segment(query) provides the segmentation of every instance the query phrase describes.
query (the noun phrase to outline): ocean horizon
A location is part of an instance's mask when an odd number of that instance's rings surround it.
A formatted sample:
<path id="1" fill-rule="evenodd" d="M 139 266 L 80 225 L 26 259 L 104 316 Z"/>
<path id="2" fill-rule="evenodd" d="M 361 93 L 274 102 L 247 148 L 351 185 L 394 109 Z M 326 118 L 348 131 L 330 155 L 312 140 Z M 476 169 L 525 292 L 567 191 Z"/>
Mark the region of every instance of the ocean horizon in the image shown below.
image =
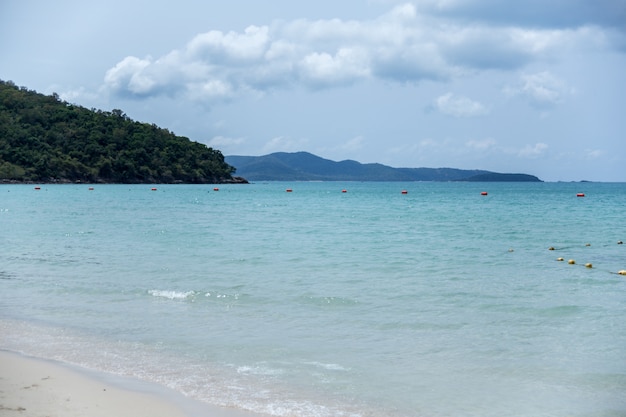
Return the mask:
<path id="1" fill-rule="evenodd" d="M 159 384 L 204 403 L 274 416 L 429 417 L 455 416 L 498 417 L 602 417 L 626 415 L 626 279 L 617 272 L 626 269 L 625 183 L 570 183 L 338 182 L 262 182 L 250 184 L 185 185 L 39 184 L 0 184 L 0 335 L 0 348 Z"/>

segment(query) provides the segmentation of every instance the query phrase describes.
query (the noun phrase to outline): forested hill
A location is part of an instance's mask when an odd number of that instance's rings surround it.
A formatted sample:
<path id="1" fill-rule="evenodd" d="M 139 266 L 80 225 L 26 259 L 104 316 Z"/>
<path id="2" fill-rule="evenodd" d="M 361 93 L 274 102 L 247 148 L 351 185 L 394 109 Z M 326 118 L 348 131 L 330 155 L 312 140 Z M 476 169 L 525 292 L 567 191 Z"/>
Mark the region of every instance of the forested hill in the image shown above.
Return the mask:
<path id="1" fill-rule="evenodd" d="M 221 152 L 173 133 L 156 125 L 133 121 L 120 110 L 106 111 L 85 108 L 62 101 L 56 94 L 48 96 L 0 80 L 0 182 L 78 182 L 101 183 L 207 183 L 246 182 L 241 178 L 232 176 L 235 169 L 226 163 Z"/>

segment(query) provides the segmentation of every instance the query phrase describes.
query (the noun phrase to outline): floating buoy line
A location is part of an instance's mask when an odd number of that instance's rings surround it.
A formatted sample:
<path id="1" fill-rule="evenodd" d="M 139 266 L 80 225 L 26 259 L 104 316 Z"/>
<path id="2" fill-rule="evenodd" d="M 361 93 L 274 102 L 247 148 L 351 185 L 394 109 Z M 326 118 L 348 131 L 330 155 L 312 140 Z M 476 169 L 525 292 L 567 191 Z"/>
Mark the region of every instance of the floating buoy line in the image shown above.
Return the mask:
<path id="1" fill-rule="evenodd" d="M 620 270 L 617 272 L 613 272 L 609 271 L 610 273 L 619 275 L 626 276 L 626 270 Z M 575 265 L 577 264 L 575 260 L 573 259 L 568 259 L 567 264 L 571 265 Z M 594 268 L 592 263 L 588 262 L 583 265 L 587 268 L 590 269 Z M 563 257 L 559 257 L 555 260 L 559 262 L 564 262 L 564 258 Z M 557 250 L 555 247 L 551 246 L 547 249 L 551 251 Z M 590 247 L 591 245 L 590 243 L 586 243 L 584 247 Z M 622 244 L 624 243 L 620 240 L 616 242 L 618 243 L 616 244 Z"/>

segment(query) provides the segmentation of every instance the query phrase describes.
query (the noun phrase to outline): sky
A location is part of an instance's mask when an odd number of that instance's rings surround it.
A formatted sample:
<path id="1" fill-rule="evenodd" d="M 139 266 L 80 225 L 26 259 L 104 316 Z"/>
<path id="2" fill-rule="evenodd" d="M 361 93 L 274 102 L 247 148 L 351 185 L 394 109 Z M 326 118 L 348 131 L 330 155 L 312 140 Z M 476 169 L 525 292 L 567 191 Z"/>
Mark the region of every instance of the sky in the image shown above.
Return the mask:
<path id="1" fill-rule="evenodd" d="M 0 79 L 89 108 L 108 111 L 119 108 L 134 120 L 151 123 L 219 150 L 225 155 L 264 155 L 268 153 L 306 151 L 334 161 L 349 159 L 365 163 L 376 162 L 395 167 L 449 167 L 535 175 L 545 181 L 626 181 L 626 0 L 318 0 L 309 3 L 290 0 L 180 0 L 174 1 L 152 0 L 1 0 L 0 5 Z"/>

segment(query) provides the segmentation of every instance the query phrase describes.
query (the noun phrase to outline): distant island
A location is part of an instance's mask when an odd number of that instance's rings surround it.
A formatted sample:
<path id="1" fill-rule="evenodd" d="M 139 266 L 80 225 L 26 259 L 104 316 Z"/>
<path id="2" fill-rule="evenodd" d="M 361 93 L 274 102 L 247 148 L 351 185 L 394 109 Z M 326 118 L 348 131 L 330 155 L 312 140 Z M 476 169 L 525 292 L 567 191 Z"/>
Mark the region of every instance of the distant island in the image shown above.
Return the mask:
<path id="1" fill-rule="evenodd" d="M 104 111 L 85 108 L 62 101 L 56 94 L 48 96 L 0 80 L 0 183 L 25 182 L 56 183 L 80 182 L 97 183 L 246 183 L 246 179 L 232 176 L 236 169 L 226 163 L 221 152 L 205 145 L 174 134 L 155 125 L 133 121 L 120 110 Z"/>
<path id="2" fill-rule="evenodd" d="M 261 156 L 241 156 L 235 155 L 225 156 L 225 160 L 228 164 L 236 167 L 236 173 L 250 181 L 458 181 L 481 182 L 542 182 L 537 176 L 515 173 L 499 173 L 482 170 L 467 170 L 451 168 L 395 168 L 376 163 L 363 164 L 352 160 L 346 160 L 337 162 L 322 158 L 307 152 L 298 152 L 292 153 L 279 152 Z"/>

